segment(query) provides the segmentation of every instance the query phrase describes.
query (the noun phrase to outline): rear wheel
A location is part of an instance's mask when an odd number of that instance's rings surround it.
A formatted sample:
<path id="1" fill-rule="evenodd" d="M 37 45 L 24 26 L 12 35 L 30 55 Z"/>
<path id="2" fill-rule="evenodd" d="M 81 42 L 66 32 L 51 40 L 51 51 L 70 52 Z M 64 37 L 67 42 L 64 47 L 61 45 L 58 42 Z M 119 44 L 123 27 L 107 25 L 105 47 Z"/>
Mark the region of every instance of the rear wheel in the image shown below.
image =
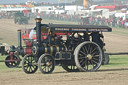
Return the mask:
<path id="1" fill-rule="evenodd" d="M 19 56 L 15 55 L 8 55 L 5 60 L 5 65 L 10 68 L 13 68 L 19 66 L 20 62 L 20 60 Z"/>
<path id="2" fill-rule="evenodd" d="M 95 71 L 101 66 L 103 54 L 102 55 L 102 51 L 98 44 L 97 44 L 93 42 L 84 42 L 80 44 L 79 44 L 76 48 L 74 52 L 75 57 L 75 61 L 76 65 L 80 71 Z"/>
<path id="3" fill-rule="evenodd" d="M 34 56 L 29 54 L 28 54 L 24 56 L 22 63 L 22 67 L 24 72 L 28 74 L 31 74 L 36 72 L 38 68 L 36 61 L 34 60 Z"/>
<path id="4" fill-rule="evenodd" d="M 42 54 L 44 55 L 40 55 L 42 56 L 40 57 L 38 62 L 38 66 L 41 72 L 45 74 L 52 73 L 55 67 L 55 62 L 52 56 L 48 54 Z"/>
<path id="5" fill-rule="evenodd" d="M 104 53 L 104 59 L 105 57 L 104 65 L 109 64 L 109 59 L 110 61 L 109 55 L 106 53 Z"/>

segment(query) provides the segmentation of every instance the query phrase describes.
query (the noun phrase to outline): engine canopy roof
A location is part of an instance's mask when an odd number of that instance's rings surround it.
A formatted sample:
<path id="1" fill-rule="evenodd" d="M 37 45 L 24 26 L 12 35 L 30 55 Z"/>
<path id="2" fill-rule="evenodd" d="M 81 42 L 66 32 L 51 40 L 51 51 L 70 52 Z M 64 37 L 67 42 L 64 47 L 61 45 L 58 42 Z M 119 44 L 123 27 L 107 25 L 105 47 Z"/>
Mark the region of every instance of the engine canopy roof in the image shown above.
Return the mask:
<path id="1" fill-rule="evenodd" d="M 84 31 L 91 32 L 111 32 L 112 30 L 113 29 L 107 26 L 95 25 L 75 25 L 61 24 L 41 24 L 41 30 L 45 29 L 49 29 L 51 31 L 59 31 L 63 32 L 61 31 L 66 32 L 66 31 L 69 32 L 86 32 Z M 34 29 L 36 30 L 36 26 Z"/>

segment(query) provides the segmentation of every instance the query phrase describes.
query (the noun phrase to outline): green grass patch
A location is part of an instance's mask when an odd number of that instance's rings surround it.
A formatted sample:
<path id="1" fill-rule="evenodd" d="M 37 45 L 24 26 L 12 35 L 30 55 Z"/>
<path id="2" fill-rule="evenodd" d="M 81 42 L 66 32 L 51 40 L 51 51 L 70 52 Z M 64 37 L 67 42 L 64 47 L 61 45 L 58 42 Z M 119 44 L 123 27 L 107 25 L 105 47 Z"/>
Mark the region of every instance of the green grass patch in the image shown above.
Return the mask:
<path id="1" fill-rule="evenodd" d="M 109 63 L 110 64 L 101 66 L 105 68 L 106 67 L 127 67 L 128 65 L 128 55 L 112 55 L 111 54 Z"/>
<path id="2" fill-rule="evenodd" d="M 20 66 L 19 66 L 16 68 L 9 68 L 6 66 L 4 61 L 7 56 L 8 55 L 3 55 L 5 56 L 0 56 L 0 72 L 5 71 L 16 71 L 21 69 L 21 64 L 20 62 Z"/>
<path id="3" fill-rule="evenodd" d="M 102 65 L 101 68 L 106 69 L 111 68 L 109 69 L 114 68 L 123 68 L 128 66 L 128 55 L 113 55 L 111 56 L 110 57 L 110 61 L 108 65 Z M 6 67 L 5 63 L 4 62 L 0 62 L 0 72 L 4 71 L 8 71 L 6 72 L 11 71 L 17 71 L 22 70 L 21 65 L 20 63 L 20 66 L 16 67 L 18 68 L 10 68 Z M 5 61 L 3 60 L 7 57 L 5 56 L 0 56 L 0 61 Z M 59 70 L 59 69 L 62 70 L 61 66 L 56 66 L 56 69 Z"/>
<path id="4" fill-rule="evenodd" d="M 3 62 L 5 60 L 6 56 L 0 56 L 0 62 Z"/>

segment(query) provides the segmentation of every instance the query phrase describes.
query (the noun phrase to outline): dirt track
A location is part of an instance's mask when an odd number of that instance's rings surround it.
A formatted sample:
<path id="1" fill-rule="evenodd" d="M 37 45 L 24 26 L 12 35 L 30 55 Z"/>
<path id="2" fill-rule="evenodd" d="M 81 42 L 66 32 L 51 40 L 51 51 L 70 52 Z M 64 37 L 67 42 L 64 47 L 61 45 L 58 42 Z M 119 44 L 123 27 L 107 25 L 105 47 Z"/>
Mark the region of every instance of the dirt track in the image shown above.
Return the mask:
<path id="1" fill-rule="evenodd" d="M 128 36 L 125 36 L 111 33 L 104 33 L 105 38 L 106 48 L 108 52 L 128 52 L 128 48 L 127 50 L 128 46 Z"/>
<path id="2" fill-rule="evenodd" d="M 65 72 L 65 71 L 61 69 L 59 70 L 60 69 L 55 70 L 52 74 L 41 74 L 39 71 L 34 74 L 30 75 L 24 73 L 22 70 L 16 71 L 1 72 L 0 75 L 0 85 L 87 85 L 85 84 L 92 85 L 127 85 L 128 81 L 127 82 L 128 78 L 127 76 L 128 72 L 128 68 L 126 69 L 122 68 L 118 69 L 119 68 L 112 69 L 112 68 L 110 69 L 104 69 L 97 72 L 71 72 L 73 73 Z"/>
<path id="3" fill-rule="evenodd" d="M 40 73 L 39 71 L 34 74 L 30 75 L 24 73 L 21 68 L 18 68 L 18 70 L 11 69 L 7 71 L 0 71 L 0 85 L 87 85 L 85 84 L 92 85 L 127 85 L 128 83 L 128 78 L 127 76 L 128 72 L 128 68 L 124 68 L 126 67 L 122 68 L 116 68 L 100 69 L 100 71 L 96 72 L 80 72 L 74 73 L 76 72 L 70 73 L 69 73 L 60 68 L 59 70 L 57 67 L 53 73 L 48 75 L 48 74 L 45 75 Z M 105 36 L 106 48 L 108 52 L 115 52 L 124 51 L 128 52 L 128 37 L 120 35 L 119 35 L 112 33 L 104 33 Z M 13 42 L 17 43 L 17 29 L 26 27 L 24 26 L 26 25 L 15 25 L 13 22 L 13 20 L 2 19 L 1 21 L 0 19 L 0 38 L 1 40 L 6 42 L 6 44 L 8 40 L 10 44 L 13 40 Z M 32 25 L 32 24 L 30 25 L 25 26 L 27 27 L 31 27 L 35 24 Z"/>

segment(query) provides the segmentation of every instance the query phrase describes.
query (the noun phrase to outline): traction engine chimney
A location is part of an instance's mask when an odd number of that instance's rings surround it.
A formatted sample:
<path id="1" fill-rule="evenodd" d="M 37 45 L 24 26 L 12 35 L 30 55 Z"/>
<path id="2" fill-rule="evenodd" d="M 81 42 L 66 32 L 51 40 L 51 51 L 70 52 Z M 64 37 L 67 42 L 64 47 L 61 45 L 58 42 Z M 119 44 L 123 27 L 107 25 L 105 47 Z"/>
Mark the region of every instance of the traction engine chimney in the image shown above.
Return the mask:
<path id="1" fill-rule="evenodd" d="M 21 29 L 19 29 L 18 32 L 18 47 L 21 48 L 22 48 L 22 44 L 21 35 Z"/>
<path id="2" fill-rule="evenodd" d="M 39 18 L 34 19 L 36 20 L 36 32 L 37 44 L 39 47 L 41 44 L 41 20 L 43 19 Z"/>

